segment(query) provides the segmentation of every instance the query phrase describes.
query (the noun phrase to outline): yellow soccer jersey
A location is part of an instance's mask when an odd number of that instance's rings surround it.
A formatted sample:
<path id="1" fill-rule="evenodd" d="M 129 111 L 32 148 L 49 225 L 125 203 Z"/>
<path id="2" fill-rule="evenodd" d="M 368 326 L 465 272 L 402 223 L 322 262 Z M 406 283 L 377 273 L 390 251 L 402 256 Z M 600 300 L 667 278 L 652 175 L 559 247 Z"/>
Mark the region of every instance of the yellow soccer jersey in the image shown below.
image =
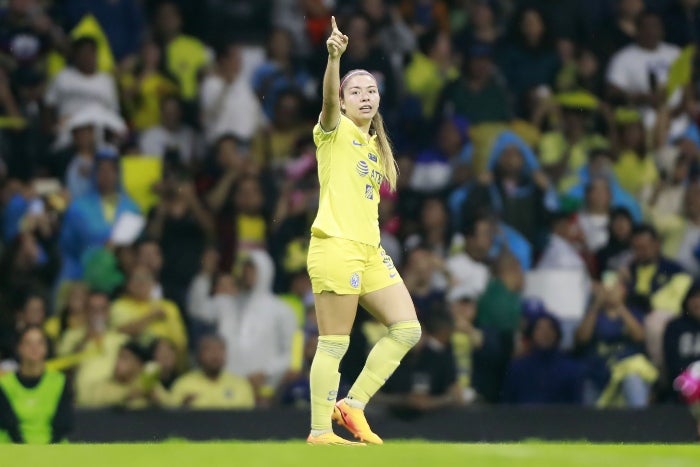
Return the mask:
<path id="1" fill-rule="evenodd" d="M 384 177 L 375 135 L 368 140 L 365 135 L 347 116 L 341 115 L 338 125 L 333 131 L 325 132 L 318 123 L 314 128 L 313 135 L 317 149 L 318 173 L 320 185 L 320 195 L 318 212 L 311 229 L 312 233 L 351 240 L 375 246 L 379 245 L 380 237 L 378 218 L 379 189 Z"/>

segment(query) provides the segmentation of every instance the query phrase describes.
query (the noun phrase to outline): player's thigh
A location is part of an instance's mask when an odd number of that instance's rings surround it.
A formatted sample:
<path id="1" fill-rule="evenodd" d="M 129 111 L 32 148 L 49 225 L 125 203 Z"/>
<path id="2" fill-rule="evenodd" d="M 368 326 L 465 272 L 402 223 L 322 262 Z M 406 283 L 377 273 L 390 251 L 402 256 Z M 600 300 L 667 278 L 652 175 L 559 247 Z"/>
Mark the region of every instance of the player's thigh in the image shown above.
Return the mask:
<path id="1" fill-rule="evenodd" d="M 315 309 L 319 335 L 349 335 L 351 331 L 355 318 L 357 310 L 359 295 L 355 294 L 351 295 L 340 295 L 330 292 L 322 292 L 324 293 L 314 294 L 315 302 Z"/>
<path id="2" fill-rule="evenodd" d="M 409 293 L 390 257 L 384 252 L 383 248 L 379 247 L 368 263 L 364 277 L 363 288 L 360 298 L 360 303 L 368 312 L 385 325 L 390 325 L 397 322 L 417 319 L 414 305 Z"/>
<path id="3" fill-rule="evenodd" d="M 409 293 L 404 283 L 400 282 L 366 294 L 360 297 L 360 304 L 372 315 L 379 321 L 385 325 L 389 326 L 398 322 L 413 320 L 417 319 L 416 311 Z"/>

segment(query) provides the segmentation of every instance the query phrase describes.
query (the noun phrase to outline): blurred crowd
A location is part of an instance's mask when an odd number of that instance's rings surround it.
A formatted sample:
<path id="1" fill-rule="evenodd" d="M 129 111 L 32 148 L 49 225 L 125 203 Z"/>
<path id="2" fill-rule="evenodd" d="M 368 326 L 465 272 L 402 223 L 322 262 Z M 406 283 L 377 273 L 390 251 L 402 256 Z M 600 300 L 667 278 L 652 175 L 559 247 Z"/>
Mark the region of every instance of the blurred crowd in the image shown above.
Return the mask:
<path id="1" fill-rule="evenodd" d="M 359 67 L 371 71 L 380 83 L 382 113 L 392 137 L 400 172 L 397 192 L 383 191 L 380 209 L 382 244 L 397 265 L 414 300 L 425 334 L 377 398 L 400 414 L 482 403 L 544 404 L 555 403 L 637 407 L 677 401 L 672 381 L 700 355 L 700 112 L 697 43 L 700 38 L 700 0 L 255 0 L 7 0 L 0 2 L 0 199 L 2 210 L 0 265 L 0 373 L 41 366 L 66 373 L 71 396 L 78 406 L 245 408 L 309 404 L 308 372 L 318 333 L 306 263 L 309 232 L 319 201 L 312 127 L 317 120 L 331 14 L 349 39 L 340 74 Z M 385 328 L 361 310 L 342 366 L 342 384 L 353 380 Z"/>

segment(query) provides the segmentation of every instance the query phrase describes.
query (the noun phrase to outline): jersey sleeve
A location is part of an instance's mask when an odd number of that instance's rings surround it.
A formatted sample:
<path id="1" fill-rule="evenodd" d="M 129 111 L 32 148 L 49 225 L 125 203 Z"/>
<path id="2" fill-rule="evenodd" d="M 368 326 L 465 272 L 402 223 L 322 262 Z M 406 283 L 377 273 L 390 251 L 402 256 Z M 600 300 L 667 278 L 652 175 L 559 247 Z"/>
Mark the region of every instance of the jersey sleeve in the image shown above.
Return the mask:
<path id="1" fill-rule="evenodd" d="M 340 128 L 343 123 L 343 119 L 342 115 L 341 115 L 334 129 L 329 131 L 324 130 L 320 122 L 320 115 L 318 121 L 313 129 L 313 137 L 316 147 L 318 147 L 325 143 L 333 141 L 340 130 Z"/>

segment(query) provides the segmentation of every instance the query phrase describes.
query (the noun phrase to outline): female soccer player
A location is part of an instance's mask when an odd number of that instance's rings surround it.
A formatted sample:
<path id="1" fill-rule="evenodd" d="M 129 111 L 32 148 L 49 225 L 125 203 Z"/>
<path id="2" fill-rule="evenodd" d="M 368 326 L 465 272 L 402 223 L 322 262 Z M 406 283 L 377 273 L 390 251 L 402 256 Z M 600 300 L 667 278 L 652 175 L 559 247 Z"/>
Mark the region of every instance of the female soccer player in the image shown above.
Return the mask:
<path id="1" fill-rule="evenodd" d="M 320 194 L 319 209 L 313 225 L 308 257 L 308 269 L 312 283 L 320 337 L 310 373 L 311 397 L 311 432 L 307 440 L 308 444 L 356 444 L 333 434 L 331 420 L 345 427 L 361 442 L 382 444 L 381 438 L 371 431 L 364 415 L 364 407 L 396 369 L 404 356 L 420 340 L 421 330 L 411 298 L 391 259 L 381 247 L 378 220 L 379 189 L 382 183 L 386 183 L 394 190 L 398 171 L 379 111 L 380 98 L 377 82 L 366 70 L 352 70 L 339 80 L 339 59 L 347 47 L 348 37 L 340 32 L 332 17 L 332 32 L 327 41 L 328 59 L 323 82 L 323 101 L 319 121 L 313 132 L 317 153 Z M 340 376 L 338 372 L 339 364 L 349 345 L 349 336 L 359 303 L 388 327 L 388 335 L 382 338 L 371 351 L 365 365 L 346 398 L 336 403 Z"/>

